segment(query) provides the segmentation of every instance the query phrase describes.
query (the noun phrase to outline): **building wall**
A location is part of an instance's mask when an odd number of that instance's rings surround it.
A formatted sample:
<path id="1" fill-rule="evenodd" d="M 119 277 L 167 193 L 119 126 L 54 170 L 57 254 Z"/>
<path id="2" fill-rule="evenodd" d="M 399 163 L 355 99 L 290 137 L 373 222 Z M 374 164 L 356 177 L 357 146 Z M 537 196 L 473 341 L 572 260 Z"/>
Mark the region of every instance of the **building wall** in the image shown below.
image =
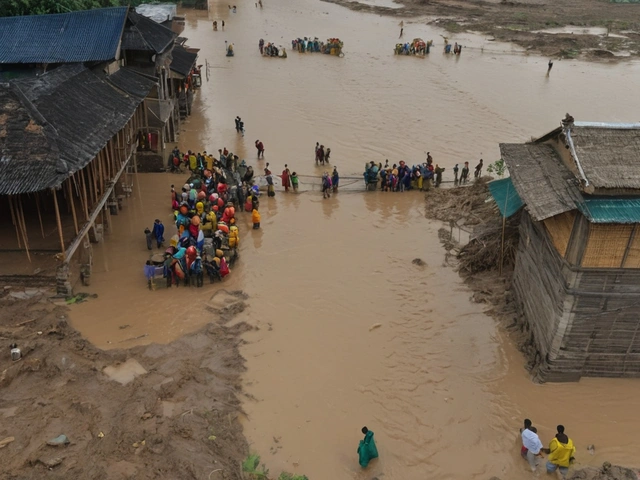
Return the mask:
<path id="1" fill-rule="evenodd" d="M 584 376 L 629 377 L 640 377 L 640 270 L 633 269 L 579 268 L 572 267 L 560 257 L 543 225 L 532 221 L 526 211 L 522 217 L 520 232 L 521 236 L 513 278 L 513 290 L 519 311 L 530 331 L 537 351 L 535 378 L 540 381 L 575 381 Z"/>

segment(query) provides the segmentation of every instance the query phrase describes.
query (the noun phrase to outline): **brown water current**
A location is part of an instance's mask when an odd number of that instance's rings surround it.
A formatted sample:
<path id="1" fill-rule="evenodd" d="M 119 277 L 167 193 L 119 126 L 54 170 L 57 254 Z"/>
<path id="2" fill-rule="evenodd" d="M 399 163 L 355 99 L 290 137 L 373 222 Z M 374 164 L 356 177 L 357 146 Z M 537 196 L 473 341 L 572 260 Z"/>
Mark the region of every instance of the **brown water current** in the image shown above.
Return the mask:
<path id="1" fill-rule="evenodd" d="M 508 479 L 531 478 L 520 456 L 517 431 L 524 417 L 532 418 L 546 444 L 561 422 L 578 447 L 577 463 L 595 465 L 605 460 L 637 466 L 638 381 L 587 379 L 575 384 L 535 385 L 529 380 L 522 357 L 490 316 L 470 300 L 471 293 L 445 261 L 437 234 L 440 223 L 425 219 L 422 193 L 353 193 L 354 186 L 326 200 L 315 190 L 261 199 L 262 230 L 251 231 L 249 214 L 240 213 L 241 259 L 223 286 L 247 292 L 250 306 L 240 317 L 260 328 L 246 335 L 246 409 L 245 433 L 272 473 L 283 469 L 307 474 L 312 479 L 487 479 L 495 474 Z M 449 39 L 466 45 L 461 56 L 442 56 L 441 32 L 418 22 L 405 25 L 405 38 L 434 39 L 436 46 L 428 58 L 396 57 L 391 54 L 399 32 L 398 19 L 362 14 L 314 0 L 265 0 L 263 10 L 248 1 L 234 15 L 225 4 L 213 2 L 209 12 L 186 10 L 188 45 L 201 48 L 198 63 L 210 63 L 211 80 L 203 84 L 180 138 L 180 149 L 216 151 L 225 146 L 261 170 L 267 161 L 275 174 L 287 165 L 301 175 L 303 189 L 323 171 L 313 164 L 313 147 L 317 141 L 332 149 L 332 159 L 343 177 L 360 176 L 367 160 L 418 163 L 428 149 L 448 175 L 454 163 L 496 160 L 499 142 L 521 142 L 554 128 L 567 111 L 580 121 L 637 121 L 640 100 L 636 94 L 640 66 L 636 63 L 612 66 L 558 60 L 549 78 L 545 77 L 547 59 L 523 55 L 516 49 L 470 35 Z M 94 272 L 90 289 L 100 297 L 72 308 L 72 321 L 87 338 L 102 348 L 120 348 L 142 343 L 169 341 L 208 322 L 203 304 L 218 287 L 147 290 L 142 271 L 147 255 L 143 229 L 161 217 L 170 233 L 169 184 L 181 185 L 186 177 L 168 174 L 141 174 L 135 179 L 134 196 L 117 218 L 106 242 L 94 248 Z M 304 35 L 344 39 L 345 58 L 290 52 L 290 39 Z M 357 464 L 356 448 L 363 424 L 375 432 L 381 457 L 364 473 Z M 287 47 L 288 59 L 262 58 L 257 50 L 260 37 Z M 258 138 L 266 145 L 265 161 L 256 161 L 253 143 Z M 246 137 L 237 136 L 232 121 L 237 114 L 245 120 Z M 224 40 L 235 44 L 236 57 L 224 57 Z M 211 20 L 226 20 L 225 31 L 212 31 Z M 588 444 L 595 444 L 595 456 L 586 452 Z M 427 266 L 411 264 L 419 256 Z"/>

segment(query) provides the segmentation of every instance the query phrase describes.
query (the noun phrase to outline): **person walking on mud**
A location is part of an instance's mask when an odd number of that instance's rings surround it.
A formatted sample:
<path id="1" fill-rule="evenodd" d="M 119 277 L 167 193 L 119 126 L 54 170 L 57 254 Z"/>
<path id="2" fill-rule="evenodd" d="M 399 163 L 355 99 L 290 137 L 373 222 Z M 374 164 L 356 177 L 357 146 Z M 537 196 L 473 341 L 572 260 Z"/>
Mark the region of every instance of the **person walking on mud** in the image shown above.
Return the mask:
<path id="1" fill-rule="evenodd" d="M 476 165 L 474 173 L 474 178 L 480 178 L 481 176 L 482 169 L 483 165 L 483 161 L 482 157 L 477 165 Z"/>
<path id="2" fill-rule="evenodd" d="M 400 33 L 399 38 L 402 38 L 403 36 L 404 25 L 404 21 L 401 21 L 399 25 L 400 27 Z"/>
<path id="3" fill-rule="evenodd" d="M 470 170 L 469 167 L 469 162 L 464 162 L 464 166 L 462 169 L 460 177 L 460 185 L 465 184 L 468 182 L 468 178 Z"/>
<path id="4" fill-rule="evenodd" d="M 547 75 L 548 77 L 553 66 L 553 62 L 551 58 L 548 63 L 548 68 L 546 76 Z"/>

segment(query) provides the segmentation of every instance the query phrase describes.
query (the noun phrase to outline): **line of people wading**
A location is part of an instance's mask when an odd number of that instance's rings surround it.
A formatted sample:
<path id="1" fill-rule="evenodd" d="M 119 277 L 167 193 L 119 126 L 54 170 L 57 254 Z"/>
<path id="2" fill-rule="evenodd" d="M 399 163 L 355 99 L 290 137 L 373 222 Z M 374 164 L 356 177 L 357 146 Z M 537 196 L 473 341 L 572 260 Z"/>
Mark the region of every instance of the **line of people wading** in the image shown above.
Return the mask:
<path id="1" fill-rule="evenodd" d="M 379 188 L 383 191 L 402 192 L 415 189 L 422 191 L 428 191 L 432 186 L 439 187 L 442 182 L 445 169 L 434 163 L 431 153 L 427 152 L 426 162 L 409 167 L 404 161 L 390 165 L 388 158 L 384 164 L 371 161 L 366 165 L 363 175 L 367 190 L 375 190 Z M 469 162 L 464 162 L 462 170 L 457 163 L 453 169 L 455 185 L 466 185 L 469 180 L 470 169 Z M 480 178 L 484 164 L 482 158 L 474 169 L 474 178 Z"/>

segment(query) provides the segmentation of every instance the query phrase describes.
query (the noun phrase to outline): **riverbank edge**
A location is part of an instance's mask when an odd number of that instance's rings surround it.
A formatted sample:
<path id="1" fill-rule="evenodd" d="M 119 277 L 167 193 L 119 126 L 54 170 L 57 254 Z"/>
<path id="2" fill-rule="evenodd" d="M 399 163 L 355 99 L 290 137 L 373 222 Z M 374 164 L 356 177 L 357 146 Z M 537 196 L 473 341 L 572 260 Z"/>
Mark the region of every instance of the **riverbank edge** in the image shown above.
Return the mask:
<path id="1" fill-rule="evenodd" d="M 355 11 L 414 20 L 405 22 L 405 28 L 421 17 L 431 17 L 424 23 L 442 28 L 453 41 L 459 33 L 474 33 L 489 36 L 486 40 L 513 43 L 525 49 L 524 55 L 533 54 L 556 59 L 577 59 L 590 62 L 618 63 L 640 58 L 640 22 L 629 22 L 629 18 L 640 18 L 640 4 L 612 4 L 614 8 L 622 9 L 637 8 L 636 12 L 630 12 L 628 17 L 621 10 L 613 17 L 600 19 L 597 12 L 588 13 L 592 0 L 588 0 L 581 15 L 576 14 L 576 20 L 568 11 L 566 15 L 554 11 L 550 13 L 538 5 L 506 1 L 495 3 L 476 2 L 462 3 L 449 0 L 438 0 L 426 2 L 422 0 L 410 0 L 401 2 L 397 8 L 371 5 L 348 0 L 321 0 L 325 2 L 336 4 Z M 576 30 L 598 27 L 605 28 L 608 32 L 604 35 L 562 33 L 549 33 L 540 30 L 565 28 L 574 26 Z M 393 40 L 389 40 L 392 49 Z"/>

